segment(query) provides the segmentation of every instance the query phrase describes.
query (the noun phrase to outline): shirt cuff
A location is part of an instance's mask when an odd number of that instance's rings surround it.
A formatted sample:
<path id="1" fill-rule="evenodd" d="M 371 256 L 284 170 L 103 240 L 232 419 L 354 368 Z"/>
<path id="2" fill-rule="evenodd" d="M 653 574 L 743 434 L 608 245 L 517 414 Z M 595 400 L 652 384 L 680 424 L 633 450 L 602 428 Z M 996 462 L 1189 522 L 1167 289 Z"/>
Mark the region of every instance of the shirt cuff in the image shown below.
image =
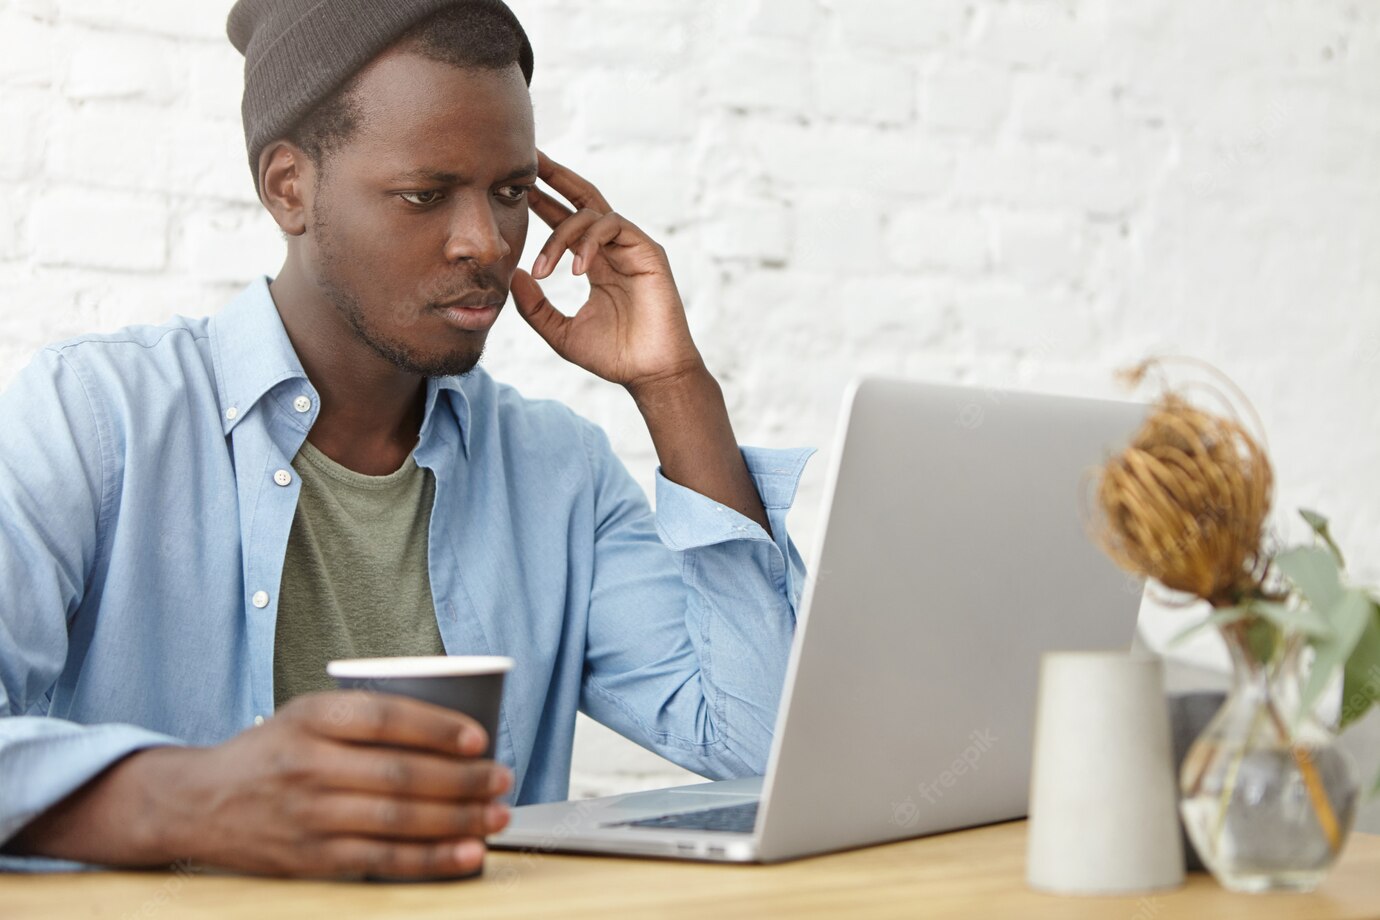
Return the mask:
<path id="1" fill-rule="evenodd" d="M 6 784 L 5 795 L 0 803 L 0 845 L 4 845 L 39 814 L 56 804 L 120 759 L 137 751 L 158 746 L 180 746 L 186 743 L 177 738 L 130 724 L 116 723 L 82 726 L 61 720 L 29 718 L 21 720 L 30 731 L 23 737 L 9 738 L 0 748 L 0 781 Z M 36 856 L 4 854 L 0 856 L 0 871 L 42 872 L 79 870 L 89 867 L 82 863 Z"/>
<path id="2" fill-rule="evenodd" d="M 35 856 L 17 856 L 0 854 L 0 873 L 45 873 L 110 871 L 110 867 L 80 862 Z"/>
<path id="3" fill-rule="evenodd" d="M 666 478 L 659 465 L 655 471 L 656 522 L 659 535 L 665 545 L 674 550 L 686 550 L 736 540 L 756 540 L 773 542 L 772 537 L 756 522 L 731 508 Z M 744 446 L 740 451 L 769 518 L 784 517 L 784 513 L 793 503 L 806 462 L 815 452 L 815 448 L 761 448 Z"/>

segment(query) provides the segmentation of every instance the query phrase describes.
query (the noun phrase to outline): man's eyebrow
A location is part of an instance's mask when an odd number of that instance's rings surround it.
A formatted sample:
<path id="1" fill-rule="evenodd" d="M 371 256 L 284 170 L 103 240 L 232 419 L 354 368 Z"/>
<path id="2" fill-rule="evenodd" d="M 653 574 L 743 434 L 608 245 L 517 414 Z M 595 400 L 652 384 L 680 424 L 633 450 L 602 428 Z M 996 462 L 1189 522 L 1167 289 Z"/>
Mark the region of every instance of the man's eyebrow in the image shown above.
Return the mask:
<path id="1" fill-rule="evenodd" d="M 427 168 L 421 168 L 399 174 L 394 178 L 399 181 L 426 181 L 440 184 L 453 185 L 463 185 L 469 181 L 468 177 L 452 172 Z M 538 164 L 534 161 L 529 164 L 512 170 L 497 180 L 501 183 L 529 176 L 535 176 L 538 171 Z"/>

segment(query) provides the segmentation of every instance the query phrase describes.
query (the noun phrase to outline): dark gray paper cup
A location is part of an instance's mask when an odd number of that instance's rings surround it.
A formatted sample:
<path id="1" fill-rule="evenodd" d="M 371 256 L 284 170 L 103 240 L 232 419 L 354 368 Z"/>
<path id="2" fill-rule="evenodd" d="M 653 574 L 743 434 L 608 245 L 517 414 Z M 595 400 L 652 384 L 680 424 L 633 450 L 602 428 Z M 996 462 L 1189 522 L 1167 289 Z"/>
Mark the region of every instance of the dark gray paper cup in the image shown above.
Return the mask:
<path id="1" fill-rule="evenodd" d="M 452 709 L 470 716 L 485 729 L 489 740 L 481 759 L 493 759 L 499 728 L 499 714 L 505 677 L 515 664 L 514 659 L 503 656 L 414 656 L 338 660 L 327 663 L 327 672 L 342 689 L 398 694 Z M 464 878 L 482 875 L 482 862 L 480 868 Z"/>

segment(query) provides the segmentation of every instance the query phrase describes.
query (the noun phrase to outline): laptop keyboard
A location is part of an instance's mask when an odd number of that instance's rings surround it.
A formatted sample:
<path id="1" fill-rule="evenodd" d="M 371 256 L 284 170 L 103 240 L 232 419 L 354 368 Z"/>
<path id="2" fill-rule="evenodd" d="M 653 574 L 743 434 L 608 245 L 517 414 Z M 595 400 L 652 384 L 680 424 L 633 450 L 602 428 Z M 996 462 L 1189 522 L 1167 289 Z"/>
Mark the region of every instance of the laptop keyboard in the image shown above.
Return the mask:
<path id="1" fill-rule="evenodd" d="M 759 801 L 752 801 L 741 804 L 669 814 L 642 819 L 611 823 L 603 826 L 623 826 L 686 830 L 701 830 L 737 833 L 751 833 L 754 829 Z"/>

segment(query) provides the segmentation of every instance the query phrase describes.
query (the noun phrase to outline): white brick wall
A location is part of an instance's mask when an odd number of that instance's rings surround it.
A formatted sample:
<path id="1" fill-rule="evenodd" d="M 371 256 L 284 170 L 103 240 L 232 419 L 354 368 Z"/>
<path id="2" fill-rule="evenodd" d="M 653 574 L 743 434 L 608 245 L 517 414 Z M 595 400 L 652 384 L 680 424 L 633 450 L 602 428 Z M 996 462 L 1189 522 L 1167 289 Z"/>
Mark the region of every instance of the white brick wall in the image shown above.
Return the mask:
<path id="1" fill-rule="evenodd" d="M 792 523 L 799 542 L 811 547 L 839 394 L 856 370 L 1097 394 L 1114 393 L 1110 372 L 1154 349 L 1190 352 L 1219 364 L 1252 394 L 1270 432 L 1283 510 L 1307 504 L 1328 510 L 1361 575 L 1380 580 L 1380 408 L 1380 119 L 1380 3 L 1361 0 L 725 0 L 511 0 L 535 43 L 537 136 L 543 148 L 599 183 L 613 204 L 667 245 L 702 349 L 722 377 L 744 442 L 819 445 Z M 240 131 L 241 60 L 223 35 L 230 0 L 0 0 L 0 387 L 45 342 L 80 332 L 215 310 L 255 272 L 276 273 L 284 245 L 254 197 Z M 511 314 L 496 329 L 486 361 L 493 372 L 534 395 L 559 396 L 603 424 L 645 485 L 655 458 L 627 397 L 559 361 Z M 679 774 L 587 721 L 581 725 L 574 793 L 659 784 Z M 1155 642 L 1176 629 L 1182 615 L 1147 609 L 1143 622 Z M 580 284 L 556 279 L 547 286 L 562 305 L 578 304 Z M 1207 639 L 1183 654 L 1213 661 Z M 534 221 L 527 263 L 546 237 Z"/>

